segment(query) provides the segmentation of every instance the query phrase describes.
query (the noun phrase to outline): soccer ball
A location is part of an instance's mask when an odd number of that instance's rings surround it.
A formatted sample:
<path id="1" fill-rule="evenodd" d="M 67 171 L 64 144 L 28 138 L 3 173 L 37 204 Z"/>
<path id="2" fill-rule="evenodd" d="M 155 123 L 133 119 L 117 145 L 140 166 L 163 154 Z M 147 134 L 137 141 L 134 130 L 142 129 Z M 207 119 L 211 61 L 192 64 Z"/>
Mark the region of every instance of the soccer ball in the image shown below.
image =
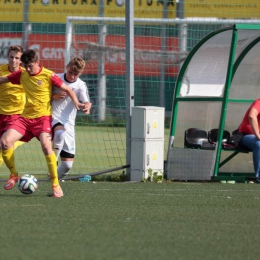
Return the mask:
<path id="1" fill-rule="evenodd" d="M 36 178 L 32 175 L 28 174 L 26 174 L 22 176 L 21 177 L 18 181 L 18 187 L 20 191 L 24 194 L 31 194 L 37 190 L 38 186 L 38 182 Z"/>

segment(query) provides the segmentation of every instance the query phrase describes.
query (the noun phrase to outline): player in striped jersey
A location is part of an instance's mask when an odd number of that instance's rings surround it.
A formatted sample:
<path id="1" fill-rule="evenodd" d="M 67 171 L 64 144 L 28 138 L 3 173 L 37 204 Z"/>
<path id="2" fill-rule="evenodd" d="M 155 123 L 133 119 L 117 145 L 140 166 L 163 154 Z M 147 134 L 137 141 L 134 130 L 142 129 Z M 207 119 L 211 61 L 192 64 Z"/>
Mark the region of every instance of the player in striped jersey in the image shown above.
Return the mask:
<path id="1" fill-rule="evenodd" d="M 25 104 L 25 93 L 22 84 L 13 84 L 10 82 L 1 85 L 0 88 L 1 92 L 0 99 L 0 139 L 4 133 L 12 123 L 12 122 L 16 120 L 22 112 L 24 108 Z M 4 64 L 0 66 L 0 76 L 6 76 L 13 72 L 18 71 L 25 70 L 20 66 L 21 62 L 20 58 L 23 52 L 23 48 L 17 45 L 13 45 L 8 48 L 7 56 L 8 64 Z M 0 150 L 0 167 L 3 162 L 2 154 L 2 150 Z M 23 142 L 17 141 L 15 144 L 14 150 L 19 145 L 23 144 Z"/>
<path id="2" fill-rule="evenodd" d="M 10 178 L 5 185 L 5 189 L 11 189 L 18 180 L 19 178 L 14 159 L 13 145 L 15 141 L 20 140 L 28 142 L 35 136 L 40 141 L 43 152 L 45 156 L 52 183 L 52 197 L 59 198 L 63 196 L 63 192 L 60 186 L 57 173 L 56 156 L 52 149 L 52 132 L 51 127 L 52 115 L 51 104 L 52 86 L 54 85 L 67 93 L 73 101 L 76 108 L 84 107 L 83 110 L 85 110 L 85 105 L 79 103 L 75 94 L 58 76 L 51 71 L 45 68 L 40 66 L 37 53 L 33 49 L 28 49 L 22 54 L 21 59 L 22 62 L 26 71 L 17 71 L 5 77 L 0 77 L 0 84 L 5 83 L 10 81 L 14 84 L 22 84 L 26 94 L 26 104 L 22 114 L 9 128 L 5 133 L 1 139 L 1 143 L 3 158 L 6 165 L 10 171 Z"/>

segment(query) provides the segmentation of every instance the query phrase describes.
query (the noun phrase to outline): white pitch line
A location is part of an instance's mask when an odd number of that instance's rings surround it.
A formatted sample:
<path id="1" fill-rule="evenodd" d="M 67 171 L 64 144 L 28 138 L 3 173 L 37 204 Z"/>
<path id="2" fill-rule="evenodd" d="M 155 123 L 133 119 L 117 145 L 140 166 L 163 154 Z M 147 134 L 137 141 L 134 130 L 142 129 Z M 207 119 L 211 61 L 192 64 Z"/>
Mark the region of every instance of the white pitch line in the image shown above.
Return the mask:
<path id="1" fill-rule="evenodd" d="M 36 204 L 32 205 L 28 204 L 20 204 L 19 206 L 33 207 L 36 206 L 42 206 L 45 204 Z"/>
<path id="2" fill-rule="evenodd" d="M 132 189 L 94 189 L 96 190 L 92 192 L 96 192 L 97 190 L 102 191 L 143 191 L 141 192 L 148 191 L 155 191 L 153 192 L 160 191 L 170 191 L 174 192 L 187 191 L 192 191 L 201 193 L 206 192 L 246 192 L 260 192 L 260 188 L 259 190 L 240 190 L 234 189 L 236 190 L 231 189 L 227 189 L 215 190 L 216 189 L 210 190 L 203 190 L 185 189 L 160 189 L 156 190 L 152 189 Z M 86 191 L 86 189 L 77 189 L 77 191 Z"/>

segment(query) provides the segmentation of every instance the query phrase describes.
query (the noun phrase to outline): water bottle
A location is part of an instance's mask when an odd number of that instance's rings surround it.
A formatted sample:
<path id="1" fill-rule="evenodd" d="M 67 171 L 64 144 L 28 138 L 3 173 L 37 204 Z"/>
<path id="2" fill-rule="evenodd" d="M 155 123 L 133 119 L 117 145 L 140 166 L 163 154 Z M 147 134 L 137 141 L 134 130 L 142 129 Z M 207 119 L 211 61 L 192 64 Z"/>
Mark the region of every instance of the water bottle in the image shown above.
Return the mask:
<path id="1" fill-rule="evenodd" d="M 91 181 L 91 176 L 90 175 L 86 175 L 82 178 L 79 178 L 79 181 L 82 182 L 87 182 Z"/>

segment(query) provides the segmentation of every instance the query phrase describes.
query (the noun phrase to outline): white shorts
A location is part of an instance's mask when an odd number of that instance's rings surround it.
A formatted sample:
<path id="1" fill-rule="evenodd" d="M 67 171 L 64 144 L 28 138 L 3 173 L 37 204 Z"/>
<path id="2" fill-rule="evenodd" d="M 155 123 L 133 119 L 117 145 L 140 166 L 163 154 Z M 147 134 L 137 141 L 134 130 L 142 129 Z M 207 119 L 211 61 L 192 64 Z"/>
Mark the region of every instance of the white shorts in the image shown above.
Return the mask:
<path id="1" fill-rule="evenodd" d="M 65 138 L 64 143 L 62 150 L 68 153 L 75 155 L 76 149 L 75 138 L 75 134 L 74 125 L 66 124 L 65 125 L 63 124 L 59 121 L 57 119 L 53 118 L 52 121 L 52 127 L 58 123 L 61 123 L 63 125 L 66 130 Z"/>

